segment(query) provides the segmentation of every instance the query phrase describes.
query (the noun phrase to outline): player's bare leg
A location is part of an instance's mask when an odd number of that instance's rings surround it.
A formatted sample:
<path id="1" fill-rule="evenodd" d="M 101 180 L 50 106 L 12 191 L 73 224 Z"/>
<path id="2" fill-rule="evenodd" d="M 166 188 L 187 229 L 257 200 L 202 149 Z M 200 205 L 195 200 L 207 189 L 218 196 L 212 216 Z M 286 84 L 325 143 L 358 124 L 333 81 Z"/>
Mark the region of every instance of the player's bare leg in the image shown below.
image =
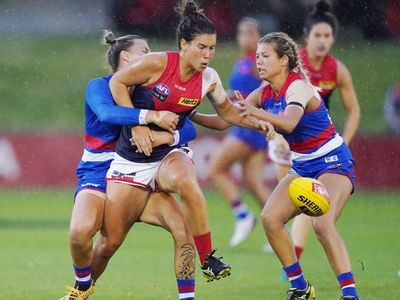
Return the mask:
<path id="1" fill-rule="evenodd" d="M 121 245 L 131 227 L 140 217 L 147 202 L 150 192 L 148 189 L 121 183 L 109 181 L 107 185 L 107 198 L 105 205 L 103 225 L 99 238 L 95 244 L 92 271 L 92 276 L 95 282 L 99 278 L 104 271 L 109 261 L 113 255 Z"/>
<path id="2" fill-rule="evenodd" d="M 210 281 L 230 275 L 230 269 L 229 265 L 225 264 L 217 258 L 213 256 L 214 251 L 212 250 L 211 235 L 205 198 L 198 182 L 195 167 L 190 157 L 183 152 L 177 151 L 167 156 L 160 166 L 157 175 L 157 183 L 160 190 L 170 193 L 178 193 L 182 201 L 182 205 L 183 211 L 192 233 L 199 255 L 201 266 L 202 264 L 203 275 Z"/>
<path id="3" fill-rule="evenodd" d="M 193 298 L 194 300 L 195 288 L 195 263 L 196 253 L 195 246 L 190 229 L 189 228 L 183 215 L 180 207 L 173 197 L 169 194 L 161 192 L 151 194 L 144 210 L 140 218 L 141 221 L 152 225 L 159 226 L 170 232 L 174 240 L 174 261 L 175 271 L 180 299 Z"/>

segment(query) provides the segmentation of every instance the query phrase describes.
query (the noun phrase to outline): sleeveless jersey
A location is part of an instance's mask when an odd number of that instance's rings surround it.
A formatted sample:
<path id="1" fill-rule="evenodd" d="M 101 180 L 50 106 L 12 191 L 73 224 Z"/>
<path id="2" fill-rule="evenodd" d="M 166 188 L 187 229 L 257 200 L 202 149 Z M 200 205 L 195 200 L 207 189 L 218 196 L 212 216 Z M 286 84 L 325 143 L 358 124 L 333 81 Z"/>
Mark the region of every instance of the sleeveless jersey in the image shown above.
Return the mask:
<path id="1" fill-rule="evenodd" d="M 194 108 L 200 104 L 211 83 L 204 81 L 203 74 L 205 71 L 201 72 L 197 72 L 188 80 L 184 82 L 180 79 L 179 62 L 179 52 L 166 52 L 167 56 L 167 65 L 164 71 L 158 80 L 149 86 L 136 86 L 133 91 L 133 95 L 130 99 L 134 99 L 133 104 L 135 108 L 155 110 L 158 111 L 165 110 L 173 112 L 179 115 L 179 121 L 176 129 L 180 129 L 184 124 L 185 120 Z M 155 162 L 163 159 L 170 151 L 179 146 L 162 145 L 153 149 L 151 156 L 149 158 L 142 153 L 136 153 L 136 148 L 132 146 L 129 140 L 132 136 L 130 127 L 123 126 L 120 137 L 117 143 L 116 152 L 125 159 L 135 162 Z M 154 130 L 164 130 L 150 123 L 149 127 Z"/>
<path id="2" fill-rule="evenodd" d="M 292 154 L 293 161 L 302 161 L 309 160 L 321 157 L 338 147 L 343 143 L 342 138 L 336 132 L 323 101 L 322 100 L 320 106 L 316 109 L 312 111 L 305 111 L 299 122 L 293 131 L 289 134 L 283 134 L 289 144 Z M 302 76 L 295 72 L 291 72 L 278 95 L 275 94 L 270 84 L 263 88 L 261 100 L 261 108 L 274 114 L 283 115 L 285 109 L 287 105 L 286 98 L 286 93 L 291 83 L 297 80 L 301 80 Z M 319 93 L 315 93 L 317 97 Z"/>
<path id="3" fill-rule="evenodd" d="M 229 82 L 229 86 L 231 90 L 238 90 L 242 93 L 245 98 L 253 91 L 259 87 L 262 81 L 254 74 L 255 56 L 254 54 L 252 55 L 246 56 L 240 59 L 235 63 L 232 74 L 230 75 Z"/>
<path id="4" fill-rule="evenodd" d="M 308 72 L 310 79 L 311 83 L 315 86 L 320 88 L 319 93 L 324 101 L 326 108 L 329 109 L 330 105 L 330 98 L 334 89 L 337 85 L 337 60 L 333 55 L 329 54 L 325 57 L 319 70 L 314 69 L 309 59 L 307 49 L 305 48 L 300 48 L 299 55 L 301 60 L 304 67 Z"/>

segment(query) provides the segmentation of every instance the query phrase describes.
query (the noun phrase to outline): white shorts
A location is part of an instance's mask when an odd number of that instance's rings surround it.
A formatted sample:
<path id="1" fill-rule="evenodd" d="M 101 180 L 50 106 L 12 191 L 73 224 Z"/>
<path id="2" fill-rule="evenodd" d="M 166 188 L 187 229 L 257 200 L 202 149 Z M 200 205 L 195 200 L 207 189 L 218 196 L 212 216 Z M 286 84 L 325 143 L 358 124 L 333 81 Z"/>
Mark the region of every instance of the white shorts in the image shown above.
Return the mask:
<path id="1" fill-rule="evenodd" d="M 290 151 L 286 152 L 283 152 L 277 151 L 276 145 L 274 141 L 272 140 L 268 142 L 268 154 L 270 159 L 274 162 L 280 165 L 289 166 L 289 168 L 292 164 L 291 152 Z"/>
<path id="2" fill-rule="evenodd" d="M 114 159 L 112 162 L 106 176 L 107 181 L 119 182 L 131 185 L 138 186 L 145 188 L 151 188 L 152 190 L 156 190 L 156 180 L 157 174 L 159 167 L 162 163 L 170 154 L 178 151 L 186 154 L 192 159 L 193 155 L 193 151 L 187 147 L 182 147 L 171 150 L 162 160 L 154 162 L 142 163 L 133 162 L 126 159 L 117 154 L 116 153 Z"/>

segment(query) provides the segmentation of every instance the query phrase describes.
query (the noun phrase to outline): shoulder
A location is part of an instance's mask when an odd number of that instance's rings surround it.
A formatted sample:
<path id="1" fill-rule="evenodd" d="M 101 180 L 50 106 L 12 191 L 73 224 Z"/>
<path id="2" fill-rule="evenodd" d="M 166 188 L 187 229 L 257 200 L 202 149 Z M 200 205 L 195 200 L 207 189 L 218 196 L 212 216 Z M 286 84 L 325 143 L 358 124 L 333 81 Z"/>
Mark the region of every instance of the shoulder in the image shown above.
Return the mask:
<path id="1" fill-rule="evenodd" d="M 319 98 L 318 93 L 312 85 L 307 81 L 303 79 L 297 79 L 290 84 L 287 89 L 286 94 L 287 101 L 290 101 L 298 99 L 297 101 L 301 100 L 306 101 L 310 100 L 313 96 Z"/>
<path id="2" fill-rule="evenodd" d="M 140 64 L 151 69 L 152 70 L 159 70 L 165 68 L 166 65 L 168 60 L 168 57 L 166 52 L 154 52 L 142 56 L 132 62 L 133 65 L 139 62 L 140 62 Z"/>
<path id="3" fill-rule="evenodd" d="M 341 61 L 337 60 L 337 79 L 339 84 L 349 82 L 347 81 L 351 81 L 351 74 L 347 67 Z"/>
<path id="4" fill-rule="evenodd" d="M 216 83 L 220 77 L 219 76 L 216 70 L 210 67 L 207 67 L 202 73 L 203 81 L 207 82 L 211 82 L 211 84 Z"/>

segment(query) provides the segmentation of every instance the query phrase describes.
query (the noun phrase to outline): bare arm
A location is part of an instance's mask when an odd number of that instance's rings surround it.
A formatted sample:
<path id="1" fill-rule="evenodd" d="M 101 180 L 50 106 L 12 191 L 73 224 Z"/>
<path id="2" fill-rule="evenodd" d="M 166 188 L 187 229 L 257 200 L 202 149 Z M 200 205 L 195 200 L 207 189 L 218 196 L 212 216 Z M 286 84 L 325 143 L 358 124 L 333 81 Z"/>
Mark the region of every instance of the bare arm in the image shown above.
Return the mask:
<path id="1" fill-rule="evenodd" d="M 139 57 L 123 68 L 115 73 L 112 77 L 109 84 L 112 95 L 116 103 L 120 106 L 132 107 L 128 88 L 131 86 L 149 84 L 160 76 L 166 65 L 166 56 L 161 53 L 152 53 Z"/>
<path id="2" fill-rule="evenodd" d="M 359 125 L 360 117 L 360 108 L 359 104 L 354 88 L 351 75 L 348 70 L 342 63 L 338 62 L 338 85 L 340 90 L 342 102 L 345 110 L 347 114 L 347 118 L 342 135 L 344 140 L 347 145 L 349 145 L 357 130 Z"/>
<path id="3" fill-rule="evenodd" d="M 216 114 L 206 114 L 200 113 L 196 111 L 192 111 L 194 112 L 189 116 L 190 120 L 196 123 L 201 126 L 211 129 L 218 130 L 223 130 L 228 128 L 232 125 L 231 124 L 225 121 L 220 117 Z"/>

